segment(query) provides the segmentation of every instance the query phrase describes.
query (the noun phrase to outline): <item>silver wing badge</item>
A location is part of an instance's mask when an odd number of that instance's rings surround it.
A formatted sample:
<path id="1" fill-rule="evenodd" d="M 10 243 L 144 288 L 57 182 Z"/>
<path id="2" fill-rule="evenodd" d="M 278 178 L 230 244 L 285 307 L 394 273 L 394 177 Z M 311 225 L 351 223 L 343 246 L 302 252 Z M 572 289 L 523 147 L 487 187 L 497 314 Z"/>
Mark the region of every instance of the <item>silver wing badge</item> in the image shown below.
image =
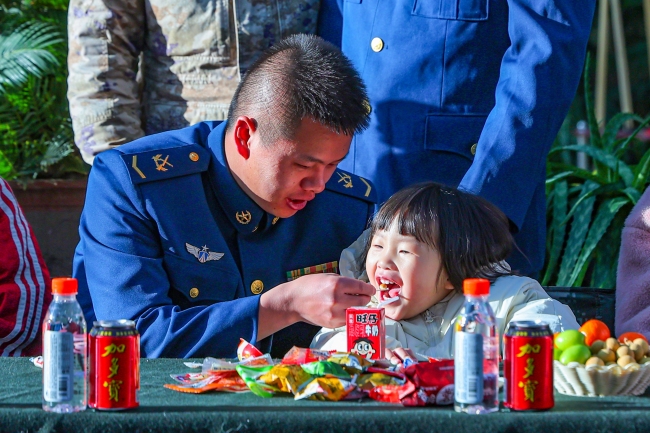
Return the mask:
<path id="1" fill-rule="evenodd" d="M 188 252 L 198 259 L 199 263 L 204 263 L 208 261 L 217 260 L 221 259 L 224 255 L 224 253 L 210 252 L 208 247 L 204 246 L 201 248 L 186 243 L 186 248 Z"/>

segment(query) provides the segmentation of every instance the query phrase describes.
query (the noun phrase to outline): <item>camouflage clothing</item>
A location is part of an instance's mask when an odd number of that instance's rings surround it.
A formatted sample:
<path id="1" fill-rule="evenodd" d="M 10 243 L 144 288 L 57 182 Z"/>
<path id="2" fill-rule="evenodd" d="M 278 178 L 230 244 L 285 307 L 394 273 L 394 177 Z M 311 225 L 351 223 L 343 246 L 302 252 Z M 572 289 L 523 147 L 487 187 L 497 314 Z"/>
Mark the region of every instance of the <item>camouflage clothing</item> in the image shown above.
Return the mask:
<path id="1" fill-rule="evenodd" d="M 69 50 L 68 63 L 69 68 L 68 95 L 76 143 L 87 163 L 91 163 L 97 153 L 149 134 L 179 128 L 205 120 L 226 119 L 229 104 L 242 74 L 261 52 L 284 37 L 294 33 L 315 33 L 319 0 L 71 0 L 68 13 Z"/>

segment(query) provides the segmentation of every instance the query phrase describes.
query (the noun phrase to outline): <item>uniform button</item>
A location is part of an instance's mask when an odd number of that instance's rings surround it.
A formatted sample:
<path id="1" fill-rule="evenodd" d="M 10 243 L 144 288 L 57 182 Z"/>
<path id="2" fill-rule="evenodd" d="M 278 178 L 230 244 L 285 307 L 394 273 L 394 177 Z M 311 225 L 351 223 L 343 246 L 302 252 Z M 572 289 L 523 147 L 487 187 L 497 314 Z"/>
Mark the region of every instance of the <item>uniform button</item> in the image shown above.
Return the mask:
<path id="1" fill-rule="evenodd" d="M 476 153 L 477 147 L 477 143 L 475 143 L 471 146 L 470 151 L 472 155 L 475 155 Z"/>
<path id="2" fill-rule="evenodd" d="M 256 280 L 251 283 L 251 292 L 256 295 L 261 293 L 263 291 L 264 285 L 262 281 L 260 280 Z"/>
<path id="3" fill-rule="evenodd" d="M 192 288 L 189 293 L 189 294 L 191 298 L 195 298 L 199 295 L 199 291 L 198 288 Z"/>
<path id="4" fill-rule="evenodd" d="M 189 155 L 190 160 L 194 162 L 198 161 L 199 159 L 199 155 L 197 153 L 193 152 L 192 151 Z"/>
<path id="5" fill-rule="evenodd" d="M 372 110 L 372 108 L 370 104 L 367 100 L 364 100 L 362 103 L 364 107 L 365 108 L 368 115 L 371 114 Z"/>
<path id="6" fill-rule="evenodd" d="M 384 43 L 382 39 L 378 37 L 376 37 L 372 39 L 371 43 L 371 47 L 374 52 L 378 52 L 382 50 L 384 46 Z"/>

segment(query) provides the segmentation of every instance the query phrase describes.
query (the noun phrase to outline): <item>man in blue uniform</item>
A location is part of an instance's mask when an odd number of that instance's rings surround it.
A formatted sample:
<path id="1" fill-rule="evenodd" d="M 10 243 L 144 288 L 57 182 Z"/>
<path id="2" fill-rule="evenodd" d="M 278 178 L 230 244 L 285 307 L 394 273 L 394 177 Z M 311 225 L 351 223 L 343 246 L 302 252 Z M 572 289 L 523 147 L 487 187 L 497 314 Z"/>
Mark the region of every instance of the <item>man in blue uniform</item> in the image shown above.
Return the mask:
<path id="1" fill-rule="evenodd" d="M 365 87 L 355 70 L 337 48 L 315 36 L 296 35 L 277 44 L 252 66 L 234 94 L 227 123 L 207 122 L 176 131 L 149 136 L 98 155 L 90 175 L 74 264 L 74 276 L 79 279 L 79 298 L 87 320 L 135 319 L 140 335 L 143 357 L 234 357 L 241 337 L 268 351 L 272 334 L 284 328 L 288 330 L 279 350 L 274 340 L 274 356 L 282 356 L 292 343 L 306 348 L 318 327 L 294 328 L 297 322 L 330 327 L 344 325 L 346 307 L 366 304 L 375 290 L 368 284 L 335 275 L 340 250 L 351 244 L 365 228 L 376 201 L 371 182 L 336 168 L 348 151 L 352 135 L 367 126 L 368 118 Z"/>
<path id="2" fill-rule="evenodd" d="M 508 262 L 523 274 L 535 275 L 542 268 L 545 249 L 545 162 L 548 151 L 568 111 L 580 78 L 595 5 L 594 0 L 392 0 L 324 0 L 321 5 L 319 34 L 339 46 L 352 61 L 367 85 L 372 109 L 370 127 L 354 138 L 349 155 L 339 166 L 372 180 L 377 188 L 380 203 L 405 185 L 428 180 L 448 184 L 482 196 L 497 205 L 510 219 L 516 242 L 525 255 L 517 252 Z"/>

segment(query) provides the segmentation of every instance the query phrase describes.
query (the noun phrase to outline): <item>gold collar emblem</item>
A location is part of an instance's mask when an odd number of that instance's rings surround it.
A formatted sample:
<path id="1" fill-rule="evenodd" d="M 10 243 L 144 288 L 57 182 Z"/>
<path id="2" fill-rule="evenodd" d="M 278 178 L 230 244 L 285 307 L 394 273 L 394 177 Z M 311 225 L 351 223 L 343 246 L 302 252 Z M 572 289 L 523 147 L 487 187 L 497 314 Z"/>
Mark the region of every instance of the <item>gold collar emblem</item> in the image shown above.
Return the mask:
<path id="1" fill-rule="evenodd" d="M 236 212 L 236 218 L 239 223 L 244 225 L 250 223 L 252 218 L 251 213 L 248 211 L 244 211 L 240 212 Z"/>
<path id="2" fill-rule="evenodd" d="M 152 157 L 156 165 L 156 170 L 161 171 L 167 171 L 168 169 L 164 167 L 168 165 L 168 166 L 173 167 L 173 165 L 172 164 L 168 162 L 169 155 L 167 155 L 163 160 L 162 155 L 163 154 L 159 154 Z"/>
<path id="3" fill-rule="evenodd" d="M 337 172 L 340 178 L 338 182 L 340 182 L 338 183 L 344 182 L 344 187 L 347 188 L 351 188 L 353 187 L 352 180 L 350 175 L 346 173 Z"/>

